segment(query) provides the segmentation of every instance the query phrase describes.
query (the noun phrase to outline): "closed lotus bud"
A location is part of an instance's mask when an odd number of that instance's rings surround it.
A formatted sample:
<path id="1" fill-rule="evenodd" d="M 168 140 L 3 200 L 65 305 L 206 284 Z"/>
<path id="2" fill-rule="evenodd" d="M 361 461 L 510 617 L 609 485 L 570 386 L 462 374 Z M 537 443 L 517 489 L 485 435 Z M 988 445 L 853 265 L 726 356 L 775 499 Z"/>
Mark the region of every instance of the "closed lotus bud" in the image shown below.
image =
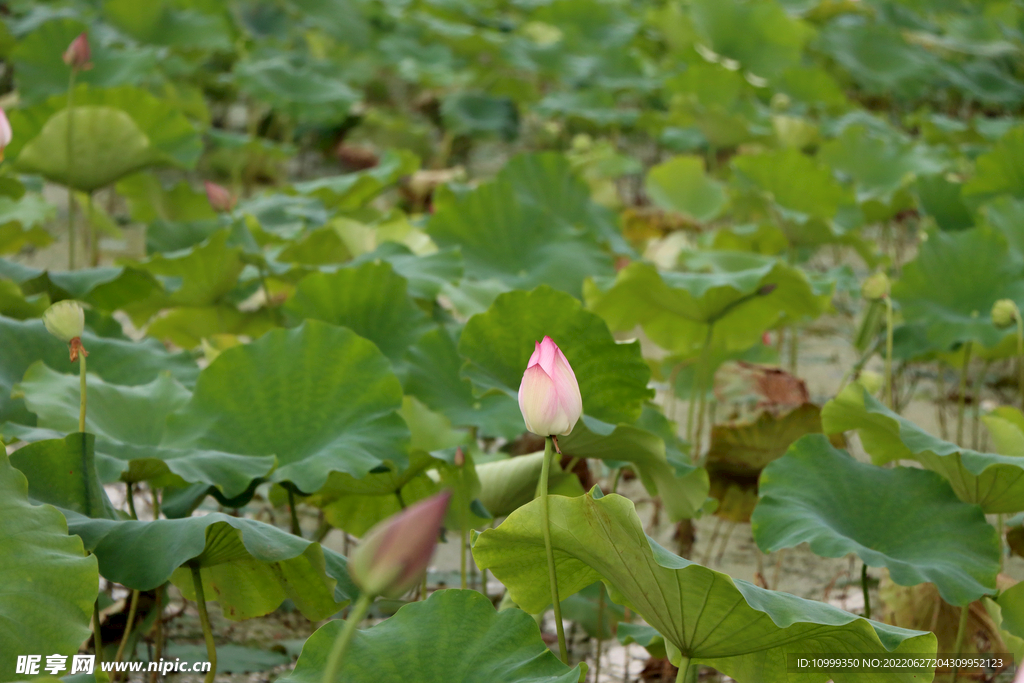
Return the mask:
<path id="1" fill-rule="evenodd" d="M 370 595 L 397 598 L 419 583 L 431 560 L 451 495 L 451 491 L 445 491 L 415 504 L 379 523 L 368 531 L 351 556 L 348 567 L 351 576 L 362 591 Z"/>
<path id="2" fill-rule="evenodd" d="M 463 467 L 465 463 L 465 457 L 463 449 L 459 446 L 456 450 L 454 458 L 454 463 L 456 467 Z"/>
<path id="3" fill-rule="evenodd" d="M 884 272 L 879 271 L 874 273 L 865 280 L 862 284 L 861 293 L 864 298 L 870 300 L 879 300 L 888 296 L 890 284 L 888 278 Z"/>
<path id="4" fill-rule="evenodd" d="M 233 210 L 236 202 L 235 198 L 227 189 L 220 185 L 205 180 L 204 184 L 208 202 L 213 209 L 218 212 L 229 212 Z"/>
<path id="5" fill-rule="evenodd" d="M 91 52 L 89 43 L 87 33 L 83 32 L 74 39 L 69 45 L 63 54 L 63 60 L 65 64 L 76 70 L 87 70 L 93 66 L 90 62 Z"/>
<path id="6" fill-rule="evenodd" d="M 1019 315 L 1019 311 L 1014 301 L 1007 299 L 1002 299 L 995 302 L 992 309 L 991 316 L 993 323 L 996 327 L 1002 328 L 1009 327 L 1015 324 Z"/>
<path id="7" fill-rule="evenodd" d="M 542 342 L 536 343 L 535 350 L 530 358 L 518 392 L 519 405 L 528 430 L 540 436 L 569 435 L 582 413 L 582 400 L 579 387 L 573 371 L 563 353 L 550 337 L 546 336 Z"/>
<path id="8" fill-rule="evenodd" d="M 62 300 L 50 306 L 43 314 L 43 321 L 47 330 L 56 337 L 69 344 L 71 361 L 77 361 L 79 352 L 84 356 L 88 355 L 83 346 L 80 337 L 84 330 L 84 310 L 79 302 L 71 300 Z"/>
<path id="9" fill-rule="evenodd" d="M 3 150 L 9 145 L 13 138 L 13 132 L 6 114 L 2 108 L 0 108 L 0 161 L 3 161 Z"/>

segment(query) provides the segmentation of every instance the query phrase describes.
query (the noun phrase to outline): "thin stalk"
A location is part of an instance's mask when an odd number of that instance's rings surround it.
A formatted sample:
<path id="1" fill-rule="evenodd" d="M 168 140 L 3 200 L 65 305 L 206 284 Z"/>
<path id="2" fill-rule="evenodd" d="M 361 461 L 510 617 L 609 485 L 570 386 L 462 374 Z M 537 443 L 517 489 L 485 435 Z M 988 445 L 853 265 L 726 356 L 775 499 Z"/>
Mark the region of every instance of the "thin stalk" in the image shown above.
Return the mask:
<path id="1" fill-rule="evenodd" d="M 970 611 L 970 603 L 961 607 L 961 611 L 956 639 L 952 655 L 954 659 L 958 657 L 961 651 L 965 637 L 967 628 L 967 624 Z M 953 675 L 953 683 L 957 682 L 959 675 L 959 668 L 954 666 Z"/>
<path id="2" fill-rule="evenodd" d="M 967 390 L 967 380 L 968 370 L 972 349 L 972 342 L 968 341 L 965 345 L 964 356 L 960 377 L 959 390 L 957 420 L 957 444 L 963 446 L 963 434 L 965 403 Z"/>
<path id="3" fill-rule="evenodd" d="M 151 661 L 156 662 L 161 660 L 163 648 L 163 606 L 164 586 L 160 586 L 157 590 L 155 607 L 156 617 L 153 628 L 154 654 Z M 156 683 L 159 671 L 152 671 L 150 677 L 150 683 Z"/>
<path id="4" fill-rule="evenodd" d="M 428 585 L 427 578 L 427 572 L 424 572 L 421 589 L 420 598 L 422 600 L 426 600 L 427 598 Z"/>
<path id="5" fill-rule="evenodd" d="M 622 467 L 616 469 L 611 486 L 611 493 L 616 493 L 620 480 L 622 473 Z"/>
<path id="6" fill-rule="evenodd" d="M 600 683 L 601 660 L 602 648 L 602 634 L 604 626 L 605 606 L 605 591 L 603 583 L 599 583 L 599 594 L 597 618 L 597 636 L 594 679 L 595 683 Z"/>
<path id="7" fill-rule="evenodd" d="M 560 604 L 555 566 L 551 538 L 549 514 L 548 483 L 551 461 L 553 457 L 553 440 L 550 436 L 545 439 L 545 453 L 542 468 L 540 484 L 540 492 L 543 534 L 548 568 L 551 596 L 552 600 L 561 661 L 568 666 L 568 657 Z"/>
<path id="8" fill-rule="evenodd" d="M 84 350 L 79 352 L 80 378 L 80 403 L 79 426 L 79 432 L 84 434 L 86 425 L 87 395 L 86 355 Z"/>
<path id="9" fill-rule="evenodd" d="M 89 265 L 94 267 L 98 266 L 99 255 L 98 244 L 98 239 L 93 228 L 93 200 L 92 191 L 86 192 L 85 223 L 86 242 L 88 261 Z"/>
<path id="10" fill-rule="evenodd" d="M 981 371 L 975 381 L 972 393 L 973 400 L 972 423 L 972 448 L 976 450 L 980 447 L 980 418 L 981 394 L 983 387 L 984 378 L 989 368 L 991 361 L 986 361 Z"/>
<path id="11" fill-rule="evenodd" d="M 795 325 L 790 328 L 789 349 L 789 371 L 792 375 L 796 375 L 798 370 L 799 335 Z"/>
<path id="12" fill-rule="evenodd" d="M 936 384 L 937 395 L 936 400 L 937 418 L 940 430 L 941 439 L 946 440 L 949 438 L 945 404 L 948 394 L 946 386 L 944 367 L 939 362 L 937 371 Z"/>
<path id="13" fill-rule="evenodd" d="M 68 114 L 66 148 L 67 161 L 69 169 L 72 163 L 73 149 L 74 94 L 74 89 L 77 69 L 72 68 L 69 78 L 67 105 Z M 74 189 L 68 185 L 68 232 L 69 236 L 68 269 L 74 271 L 75 265 L 76 238 L 74 224 Z"/>
<path id="14" fill-rule="evenodd" d="M 289 487 L 287 491 L 291 522 L 291 534 L 301 537 L 302 533 L 298 518 L 294 493 Z"/>
<path id="15" fill-rule="evenodd" d="M 199 563 L 191 563 L 190 567 L 194 590 L 202 628 L 207 649 L 208 659 L 211 665 L 210 671 L 205 676 L 204 683 L 213 683 L 217 669 L 217 654 L 206 604 Z"/>
<path id="16" fill-rule="evenodd" d="M 893 394 L 892 360 L 893 350 L 893 335 L 894 321 L 892 299 L 887 294 L 884 298 L 886 309 L 886 343 L 884 368 L 885 376 L 885 395 L 886 403 L 891 410 L 895 410 Z"/>
<path id="17" fill-rule="evenodd" d="M 1005 537 L 1004 520 L 1004 515 L 1000 513 L 997 516 L 997 528 L 999 544 L 1000 566 L 1000 572 L 1002 572 L 1005 557 L 1004 542 Z"/>
<path id="18" fill-rule="evenodd" d="M 1015 316 L 1017 336 L 1017 353 L 1018 389 L 1021 399 L 1022 410 L 1024 407 L 1024 321 L 1019 310 Z"/>
<path id="19" fill-rule="evenodd" d="M 126 498 L 132 520 L 138 520 L 134 499 L 134 486 L 132 482 L 126 482 Z"/>
<path id="20" fill-rule="evenodd" d="M 115 657 L 115 662 L 121 662 L 136 616 L 140 591 L 133 590 L 131 596 L 128 618 L 122 638 Z"/>
<path id="21" fill-rule="evenodd" d="M 153 487 L 151 489 L 152 498 L 153 516 L 154 521 L 160 518 L 161 510 L 160 489 Z"/>
<path id="22" fill-rule="evenodd" d="M 97 599 L 94 603 L 92 624 L 93 628 L 94 646 L 96 659 L 98 663 L 104 662 L 103 651 L 101 632 L 100 613 Z"/>
<path id="23" fill-rule="evenodd" d="M 868 582 L 868 570 L 866 563 L 862 564 L 861 580 L 862 588 L 865 605 L 864 614 L 864 618 L 871 619 L 871 611 L 870 596 Z"/>
<path id="24" fill-rule="evenodd" d="M 714 330 L 714 320 L 708 323 L 708 330 L 701 351 L 695 374 L 699 405 L 695 436 L 691 446 L 692 450 L 691 455 L 695 462 L 699 459 L 702 450 L 703 426 L 705 417 L 707 386 L 709 378 L 708 368 L 711 344 Z"/>
<path id="25" fill-rule="evenodd" d="M 467 589 L 467 557 L 468 535 L 469 516 L 468 501 L 468 488 L 465 476 L 465 463 L 458 468 L 460 494 L 460 575 L 461 589 Z"/>
<path id="26" fill-rule="evenodd" d="M 333 683 L 337 677 L 340 665 L 358 625 L 364 618 L 373 600 L 372 596 L 362 593 L 346 619 L 343 629 L 332 645 L 324 670 L 323 683 Z"/>
<path id="27" fill-rule="evenodd" d="M 690 660 L 688 656 L 683 656 L 679 666 L 676 678 L 676 683 L 685 683 L 688 675 Z"/>

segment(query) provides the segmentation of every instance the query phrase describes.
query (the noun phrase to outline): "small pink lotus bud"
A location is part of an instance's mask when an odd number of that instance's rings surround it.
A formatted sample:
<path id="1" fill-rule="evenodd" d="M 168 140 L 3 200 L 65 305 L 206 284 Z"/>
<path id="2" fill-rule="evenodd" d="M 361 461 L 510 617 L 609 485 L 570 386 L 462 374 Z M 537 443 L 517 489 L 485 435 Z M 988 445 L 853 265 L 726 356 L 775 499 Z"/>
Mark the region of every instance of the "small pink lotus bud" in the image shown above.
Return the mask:
<path id="1" fill-rule="evenodd" d="M 382 595 L 386 597 L 396 598 L 418 584 L 432 557 L 452 493 L 445 491 L 409 507 L 376 525 L 368 531 L 351 556 L 348 567 L 351 576 L 361 590 L 373 596 Z"/>
<path id="2" fill-rule="evenodd" d="M 90 61 L 91 53 L 87 33 L 83 32 L 73 40 L 63 54 L 63 59 L 64 63 L 73 69 L 79 71 L 91 69 L 92 65 Z"/>
<path id="3" fill-rule="evenodd" d="M 454 463 L 456 467 L 463 467 L 465 463 L 465 455 L 462 447 L 457 447 L 454 458 Z"/>
<path id="4" fill-rule="evenodd" d="M 3 150 L 9 145 L 13 138 L 13 132 L 6 114 L 2 108 L 0 108 L 0 161 L 3 161 Z"/>
<path id="5" fill-rule="evenodd" d="M 573 371 L 565 356 L 550 337 L 546 336 L 542 342 L 536 343 L 535 350 L 530 359 L 518 392 L 519 405 L 528 430 L 540 436 L 569 435 L 582 413 L 582 400 L 578 384 Z"/>
<path id="6" fill-rule="evenodd" d="M 232 211 L 235 205 L 236 201 L 235 197 L 223 186 L 204 180 L 204 184 L 207 197 L 209 203 L 214 210 L 220 212 L 228 212 Z"/>

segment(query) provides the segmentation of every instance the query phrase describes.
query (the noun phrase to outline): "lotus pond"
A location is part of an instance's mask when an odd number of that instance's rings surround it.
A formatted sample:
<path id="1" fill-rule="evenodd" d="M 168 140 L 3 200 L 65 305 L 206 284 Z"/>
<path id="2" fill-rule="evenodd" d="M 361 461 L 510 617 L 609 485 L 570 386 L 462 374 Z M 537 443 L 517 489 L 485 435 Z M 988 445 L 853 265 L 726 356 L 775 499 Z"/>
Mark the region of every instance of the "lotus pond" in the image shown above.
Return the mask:
<path id="1" fill-rule="evenodd" d="M 9 0 L 0 7 L 0 661 L 0 681 L 334 683 L 817 682 L 1024 681 L 1024 533 L 1024 1 L 1000 0 Z"/>

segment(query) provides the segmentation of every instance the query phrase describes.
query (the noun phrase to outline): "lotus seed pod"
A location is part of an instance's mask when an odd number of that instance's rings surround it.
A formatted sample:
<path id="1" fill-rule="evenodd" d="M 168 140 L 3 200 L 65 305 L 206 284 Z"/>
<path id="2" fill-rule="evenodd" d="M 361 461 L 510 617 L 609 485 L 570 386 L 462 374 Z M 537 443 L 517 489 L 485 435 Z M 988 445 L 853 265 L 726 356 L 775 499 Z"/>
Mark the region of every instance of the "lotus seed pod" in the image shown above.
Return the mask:
<path id="1" fill-rule="evenodd" d="M 888 278 L 884 272 L 879 271 L 868 277 L 862 284 L 861 293 L 864 298 L 870 300 L 879 300 L 885 298 L 889 293 L 890 284 Z"/>
<path id="2" fill-rule="evenodd" d="M 999 328 L 1005 328 L 1014 325 L 1019 315 L 1018 307 L 1016 306 L 1015 302 L 1009 299 L 1002 299 L 995 302 L 992 309 L 991 316 L 994 325 Z"/>
<path id="3" fill-rule="evenodd" d="M 519 404 L 528 430 L 540 436 L 569 435 L 582 413 L 582 400 L 578 384 L 573 371 L 563 353 L 550 337 L 545 336 L 544 340 L 536 344 L 521 383 L 518 395 Z"/>
<path id="4" fill-rule="evenodd" d="M 50 306 L 43 314 L 43 321 L 46 328 L 51 334 L 65 342 L 69 343 L 74 339 L 80 337 L 84 330 L 84 310 L 79 302 L 71 300 L 62 300 Z"/>

